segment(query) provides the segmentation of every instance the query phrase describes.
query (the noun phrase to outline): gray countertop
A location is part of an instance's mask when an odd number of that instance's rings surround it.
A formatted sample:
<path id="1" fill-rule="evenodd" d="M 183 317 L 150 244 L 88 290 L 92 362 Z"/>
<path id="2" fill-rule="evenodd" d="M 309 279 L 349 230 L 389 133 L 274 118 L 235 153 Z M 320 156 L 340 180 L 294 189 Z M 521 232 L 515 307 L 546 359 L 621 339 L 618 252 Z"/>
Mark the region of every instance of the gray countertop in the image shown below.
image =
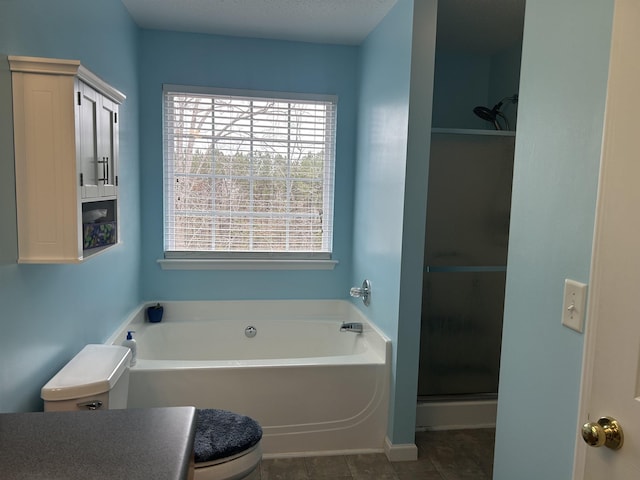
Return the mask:
<path id="1" fill-rule="evenodd" d="M 193 449 L 195 421 L 195 407 L 171 407 L 162 408 L 67 412 L 0 413 L 0 480 L 32 479 L 61 480 L 89 479 L 96 480 L 107 479 L 186 480 Z"/>

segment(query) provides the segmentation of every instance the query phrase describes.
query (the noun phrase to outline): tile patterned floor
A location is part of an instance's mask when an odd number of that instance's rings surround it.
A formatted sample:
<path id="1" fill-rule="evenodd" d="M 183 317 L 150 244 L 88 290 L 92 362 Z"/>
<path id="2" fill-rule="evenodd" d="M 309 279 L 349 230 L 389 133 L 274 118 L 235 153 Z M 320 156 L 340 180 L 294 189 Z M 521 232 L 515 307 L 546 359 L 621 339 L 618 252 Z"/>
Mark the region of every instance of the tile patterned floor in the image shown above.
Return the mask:
<path id="1" fill-rule="evenodd" d="M 260 469 L 251 480 L 441 480 L 490 480 L 492 475 L 493 452 L 495 439 L 495 429 L 479 429 L 477 430 L 461 430 L 426 432 L 417 432 L 416 439 L 419 459 L 414 462 L 389 462 L 384 454 L 376 454 L 276 459 L 267 459 L 262 461 Z"/>

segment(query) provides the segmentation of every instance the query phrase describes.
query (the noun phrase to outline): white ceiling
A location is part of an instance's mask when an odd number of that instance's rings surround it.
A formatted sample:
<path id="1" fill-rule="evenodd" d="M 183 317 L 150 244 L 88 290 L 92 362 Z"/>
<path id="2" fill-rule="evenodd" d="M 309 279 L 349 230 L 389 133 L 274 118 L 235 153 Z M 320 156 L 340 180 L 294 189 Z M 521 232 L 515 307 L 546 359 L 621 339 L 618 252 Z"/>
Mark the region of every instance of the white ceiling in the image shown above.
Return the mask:
<path id="1" fill-rule="evenodd" d="M 144 28 L 249 37 L 351 45 L 358 45 L 377 25 L 398 0 L 178 0 L 121 0 L 138 25 Z"/>
<path id="2" fill-rule="evenodd" d="M 354 45 L 360 44 L 395 4 L 396 0 L 150 0 L 121 0 L 138 25 L 143 28 L 200 33 L 323 43 Z M 490 53 L 521 40 L 525 0 L 440 0 L 438 6 L 438 47 L 480 53 Z"/>

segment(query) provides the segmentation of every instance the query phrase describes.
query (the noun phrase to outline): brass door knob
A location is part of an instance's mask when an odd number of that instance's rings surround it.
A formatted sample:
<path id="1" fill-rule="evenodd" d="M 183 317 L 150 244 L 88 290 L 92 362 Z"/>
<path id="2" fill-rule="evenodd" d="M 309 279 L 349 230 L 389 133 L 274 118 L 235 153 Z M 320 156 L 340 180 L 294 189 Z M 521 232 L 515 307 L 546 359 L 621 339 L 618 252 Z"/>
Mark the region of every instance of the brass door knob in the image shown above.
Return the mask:
<path id="1" fill-rule="evenodd" d="M 611 449 L 616 450 L 621 448 L 623 444 L 624 438 L 622 427 L 614 418 L 608 417 L 602 417 L 596 422 L 585 423 L 582 428 L 582 438 L 589 446 L 598 447 L 605 446 Z"/>

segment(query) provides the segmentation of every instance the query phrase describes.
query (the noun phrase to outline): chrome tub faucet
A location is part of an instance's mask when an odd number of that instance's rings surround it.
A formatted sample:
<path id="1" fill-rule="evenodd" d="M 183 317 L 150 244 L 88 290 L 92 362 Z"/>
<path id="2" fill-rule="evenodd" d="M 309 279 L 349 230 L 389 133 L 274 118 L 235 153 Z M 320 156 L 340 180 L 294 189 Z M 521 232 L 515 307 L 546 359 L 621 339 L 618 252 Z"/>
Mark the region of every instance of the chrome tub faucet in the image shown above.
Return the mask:
<path id="1" fill-rule="evenodd" d="M 365 279 L 362 284 L 362 287 L 354 287 L 350 289 L 350 297 L 361 298 L 365 306 L 367 306 L 370 304 L 371 290 L 371 282 Z"/>
<path id="2" fill-rule="evenodd" d="M 340 332 L 344 332 L 363 333 L 363 324 L 359 322 L 343 322 L 340 328 Z"/>

